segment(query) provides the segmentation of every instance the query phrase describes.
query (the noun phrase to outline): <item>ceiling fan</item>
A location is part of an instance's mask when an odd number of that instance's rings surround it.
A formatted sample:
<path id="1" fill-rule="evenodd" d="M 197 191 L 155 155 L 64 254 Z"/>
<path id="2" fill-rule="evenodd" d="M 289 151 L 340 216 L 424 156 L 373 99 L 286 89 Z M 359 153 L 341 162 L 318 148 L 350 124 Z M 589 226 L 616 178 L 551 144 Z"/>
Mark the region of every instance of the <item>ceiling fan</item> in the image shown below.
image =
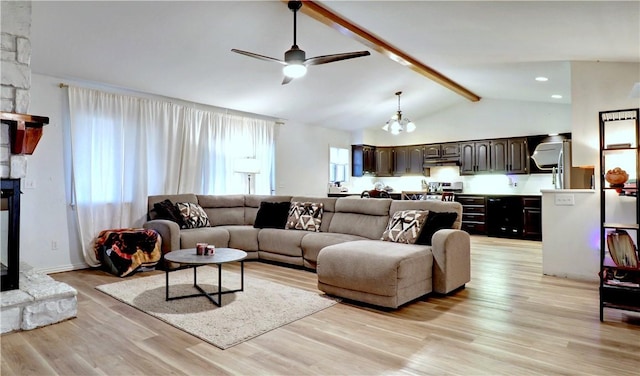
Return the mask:
<path id="1" fill-rule="evenodd" d="M 287 84 L 295 78 L 303 77 L 306 74 L 307 66 L 324 64 L 328 63 L 370 55 L 369 51 L 361 51 L 328 55 L 314 57 L 306 59 L 305 51 L 300 49 L 297 44 L 296 35 L 296 27 L 297 23 L 296 14 L 298 10 L 302 7 L 302 1 L 288 1 L 288 7 L 293 13 L 293 44 L 290 49 L 285 52 L 283 61 L 278 59 L 246 51 L 236 49 L 232 49 L 231 51 L 251 57 L 263 60 L 276 62 L 284 65 L 283 72 L 285 76 L 282 85 Z"/>

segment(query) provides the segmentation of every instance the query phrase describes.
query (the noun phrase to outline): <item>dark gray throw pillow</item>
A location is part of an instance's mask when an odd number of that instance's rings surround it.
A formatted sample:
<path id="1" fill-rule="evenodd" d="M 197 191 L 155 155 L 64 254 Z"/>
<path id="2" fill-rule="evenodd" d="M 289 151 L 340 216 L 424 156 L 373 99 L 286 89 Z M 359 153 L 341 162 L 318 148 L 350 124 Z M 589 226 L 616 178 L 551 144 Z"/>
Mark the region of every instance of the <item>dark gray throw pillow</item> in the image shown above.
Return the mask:
<path id="1" fill-rule="evenodd" d="M 254 224 L 254 228 L 271 228 L 284 229 L 287 221 L 290 206 L 290 202 L 269 202 L 263 201 L 260 205 Z"/>
<path id="2" fill-rule="evenodd" d="M 182 227 L 184 224 L 181 213 L 174 203 L 172 203 L 169 199 L 165 199 L 165 200 L 154 204 L 154 209 L 157 215 L 155 219 L 165 219 L 173 221 L 177 223 Z"/>
<path id="3" fill-rule="evenodd" d="M 441 229 L 451 229 L 457 217 L 457 212 L 439 212 L 429 211 L 428 215 L 416 244 L 428 245 L 432 245 L 432 237 L 435 232 Z"/>

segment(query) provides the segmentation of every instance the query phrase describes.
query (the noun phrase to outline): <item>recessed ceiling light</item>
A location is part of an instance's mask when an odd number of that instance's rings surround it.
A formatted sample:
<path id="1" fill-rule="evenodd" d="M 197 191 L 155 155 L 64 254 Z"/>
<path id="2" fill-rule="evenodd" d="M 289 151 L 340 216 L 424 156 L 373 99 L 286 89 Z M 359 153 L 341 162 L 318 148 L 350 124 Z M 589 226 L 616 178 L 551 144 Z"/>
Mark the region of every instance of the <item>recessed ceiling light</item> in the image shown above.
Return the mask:
<path id="1" fill-rule="evenodd" d="M 554 94 L 550 96 L 555 99 L 559 99 L 563 98 L 563 96 L 558 94 Z"/>
<path id="2" fill-rule="evenodd" d="M 540 82 L 544 82 L 548 81 L 548 78 L 547 77 L 539 76 L 535 78 L 535 80 Z"/>

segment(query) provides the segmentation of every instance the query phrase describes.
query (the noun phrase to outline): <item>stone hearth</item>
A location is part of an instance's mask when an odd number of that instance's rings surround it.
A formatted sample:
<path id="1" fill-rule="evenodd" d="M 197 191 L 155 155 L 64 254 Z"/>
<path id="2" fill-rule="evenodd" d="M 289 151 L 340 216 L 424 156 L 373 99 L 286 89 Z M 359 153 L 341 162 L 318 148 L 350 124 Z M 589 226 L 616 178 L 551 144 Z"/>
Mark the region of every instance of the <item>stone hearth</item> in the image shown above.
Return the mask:
<path id="1" fill-rule="evenodd" d="M 18 330 L 29 330 L 63 321 L 77 316 L 77 291 L 69 285 L 55 280 L 47 275 L 35 272 L 28 264 L 20 263 L 19 289 L 0 292 L 0 304 L 1 308 L 0 315 L 1 333 L 5 333 Z"/>

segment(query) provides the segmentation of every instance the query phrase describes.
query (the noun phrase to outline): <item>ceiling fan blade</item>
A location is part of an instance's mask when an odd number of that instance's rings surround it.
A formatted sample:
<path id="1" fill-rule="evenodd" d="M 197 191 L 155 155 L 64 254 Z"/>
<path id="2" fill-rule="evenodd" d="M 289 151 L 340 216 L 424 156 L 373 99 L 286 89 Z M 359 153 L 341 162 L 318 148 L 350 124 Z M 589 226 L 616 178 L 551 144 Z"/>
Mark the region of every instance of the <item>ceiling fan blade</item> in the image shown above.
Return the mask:
<path id="1" fill-rule="evenodd" d="M 287 65 L 287 63 L 286 62 L 279 59 L 274 58 L 254 53 L 246 51 L 236 49 L 232 49 L 231 51 L 236 53 L 255 58 L 262 60 L 275 62 L 279 63 L 283 65 Z"/>
<path id="2" fill-rule="evenodd" d="M 284 78 L 282 82 L 282 85 L 285 85 L 289 83 L 293 80 L 293 78 L 288 76 L 284 76 Z"/>
<path id="3" fill-rule="evenodd" d="M 344 53 L 328 55 L 313 57 L 305 60 L 305 65 L 316 65 L 334 62 L 349 59 L 371 55 L 369 51 L 358 51 L 356 52 Z"/>

